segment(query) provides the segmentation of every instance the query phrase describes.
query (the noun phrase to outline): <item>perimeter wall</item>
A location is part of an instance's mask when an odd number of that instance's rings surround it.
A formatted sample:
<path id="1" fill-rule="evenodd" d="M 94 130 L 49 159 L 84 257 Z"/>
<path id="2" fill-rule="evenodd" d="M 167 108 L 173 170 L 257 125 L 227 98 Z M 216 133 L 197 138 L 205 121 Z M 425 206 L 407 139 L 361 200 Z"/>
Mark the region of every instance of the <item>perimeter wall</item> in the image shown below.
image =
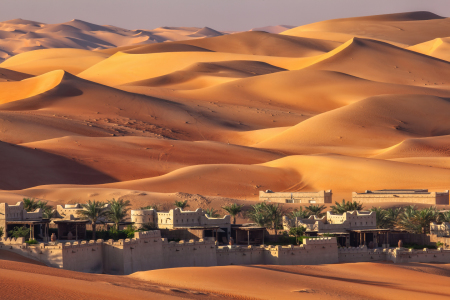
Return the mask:
<path id="1" fill-rule="evenodd" d="M 209 238 L 197 241 L 169 242 L 161 237 L 159 230 L 143 232 L 136 232 L 135 238 L 116 241 L 111 240 L 107 241 L 100 240 L 85 242 L 61 243 L 54 245 L 41 244 L 37 245 L 26 245 L 24 238 L 6 238 L 0 239 L 0 249 L 8 250 L 41 262 L 53 267 L 82 272 L 116 274 L 129 274 L 139 271 L 167 268 L 202 266 L 248 265 L 262 264 L 281 265 L 310 265 L 357 262 L 384 261 L 389 260 L 395 263 L 418 262 L 450 263 L 450 250 L 441 249 L 435 250 L 426 249 L 420 250 L 410 250 L 403 248 L 369 249 L 365 246 L 354 248 L 338 248 L 336 238 L 332 237 L 304 240 L 304 244 L 297 246 L 217 246 L 213 238 Z"/>

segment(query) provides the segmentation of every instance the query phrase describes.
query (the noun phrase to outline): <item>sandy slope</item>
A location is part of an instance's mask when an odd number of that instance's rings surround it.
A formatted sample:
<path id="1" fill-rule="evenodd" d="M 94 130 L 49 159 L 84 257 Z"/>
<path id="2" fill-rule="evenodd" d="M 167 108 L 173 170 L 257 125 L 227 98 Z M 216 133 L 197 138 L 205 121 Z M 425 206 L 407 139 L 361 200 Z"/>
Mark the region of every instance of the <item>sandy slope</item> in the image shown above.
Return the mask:
<path id="1" fill-rule="evenodd" d="M 439 38 L 409 47 L 408 49 L 414 51 L 441 59 L 443 60 L 450 61 L 450 57 L 449 53 L 450 47 L 450 38 L 444 37 L 446 38 Z"/>
<path id="2" fill-rule="evenodd" d="M 103 53 L 79 49 L 41 49 L 22 53 L 15 56 L 0 64 L 0 67 L 12 70 L 35 75 L 40 75 L 54 70 L 61 69 L 74 74 L 77 74 L 109 57 L 109 55 Z"/>
<path id="3" fill-rule="evenodd" d="M 159 270 L 140 272 L 130 275 L 130 277 L 156 283 L 161 283 L 181 288 L 188 287 L 218 293 L 228 297 L 263 299 L 385 299 L 402 298 L 419 299 L 425 297 L 431 297 L 435 299 L 447 299 L 450 295 L 450 290 L 447 285 L 449 273 L 447 265 L 436 265 L 417 264 L 412 267 L 406 267 L 385 263 L 356 263 L 352 264 L 323 265 L 319 266 L 233 266 L 201 268 L 186 268 Z"/>
<path id="4" fill-rule="evenodd" d="M 199 299 L 206 299 L 217 298 L 215 294 L 201 293 L 194 290 L 186 289 L 181 292 L 173 288 L 162 285 L 153 285 L 131 278 L 123 276 L 112 276 L 96 274 L 88 274 L 46 267 L 39 263 L 16 254 L 1 249 L 0 254 L 0 278 L 3 288 L 2 295 L 2 299 L 55 299 L 126 299 L 130 298 L 137 299 Z"/>
<path id="5" fill-rule="evenodd" d="M 48 49 L 26 52 L 6 60 L 0 67 L 0 139 L 8 146 L 20 144 L 15 160 L 6 155 L 4 160 L 20 166 L 22 161 L 39 169 L 49 165 L 48 174 L 61 174 L 34 179 L 31 171 L 24 177 L 19 171 L 6 181 L 5 188 L 20 189 L 11 193 L 47 198 L 55 202 L 82 201 L 96 194 L 103 199 L 110 197 L 130 197 L 134 205 L 147 201 L 156 193 L 155 200 L 168 201 L 178 192 L 255 200 L 260 189 L 287 191 L 333 189 L 336 196 L 349 198 L 351 191 L 382 188 L 427 188 L 435 190 L 448 189 L 450 123 L 448 122 L 450 90 L 450 63 L 444 60 L 447 26 L 448 20 L 429 13 L 420 12 L 326 21 L 292 29 L 281 35 L 254 31 L 224 35 L 210 28 L 159 28 L 151 32 L 143 30 L 129 31 L 111 26 L 101 26 L 76 20 L 52 25 L 16 20 L 3 24 L 0 34 L 5 40 L 22 31 L 31 39 L 41 39 L 45 35 L 69 34 L 111 47 L 107 50 L 69 49 Z M 72 169 L 99 175 L 96 181 L 59 167 L 70 162 Z M 147 36 L 148 43 L 136 44 L 127 38 L 139 38 Z"/>
<path id="6" fill-rule="evenodd" d="M 0 23 L 0 62 L 17 54 L 33 50 L 59 48 L 70 48 L 91 50 L 96 49 L 102 49 L 114 47 L 120 47 L 168 41 L 175 41 L 223 35 L 222 33 L 210 28 L 182 27 L 164 27 L 151 30 L 130 30 L 108 25 L 102 26 L 80 20 L 75 19 L 68 22 L 56 24 L 48 24 L 20 19 L 8 20 Z M 89 61 L 93 62 L 95 53 L 92 53 Z M 77 67 L 72 63 L 73 67 Z"/>
<path id="7" fill-rule="evenodd" d="M 400 13 L 387 15 L 371 16 L 351 18 L 328 20 L 301 26 L 282 32 L 283 35 L 288 35 L 302 37 L 312 37 L 336 41 L 344 42 L 352 37 L 358 37 L 374 39 L 395 43 L 399 45 L 410 46 L 440 37 L 450 36 L 450 23 L 448 19 L 429 12 L 411 12 L 409 13 Z"/>

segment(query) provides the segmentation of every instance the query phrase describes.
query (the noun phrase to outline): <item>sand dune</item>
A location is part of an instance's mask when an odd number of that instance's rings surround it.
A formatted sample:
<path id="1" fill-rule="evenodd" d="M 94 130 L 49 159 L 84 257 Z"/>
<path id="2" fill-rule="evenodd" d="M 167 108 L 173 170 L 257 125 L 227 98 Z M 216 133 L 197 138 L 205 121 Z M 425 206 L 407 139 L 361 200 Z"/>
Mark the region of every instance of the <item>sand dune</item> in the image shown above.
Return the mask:
<path id="1" fill-rule="evenodd" d="M 379 41 L 357 38 L 353 38 L 344 44 L 326 54 L 319 56 L 316 61 L 312 60 L 305 67 L 317 70 L 329 70 L 341 72 L 366 79 L 377 81 L 409 85 L 435 87 L 446 86 L 450 83 L 444 80 L 448 77 L 448 62 L 407 50 Z M 364 68 L 360 67 L 364 64 Z"/>
<path id="2" fill-rule="evenodd" d="M 449 52 L 450 48 L 450 38 L 439 38 L 419 44 L 410 47 L 407 49 L 414 51 L 437 58 L 448 61 L 450 61 L 450 56 Z"/>
<path id="3" fill-rule="evenodd" d="M 412 138 L 445 135 L 450 133 L 445 116 L 450 108 L 449 103 L 446 99 L 430 96 L 408 95 L 377 96 L 365 99 L 350 105 L 315 116 L 281 133 L 258 144 L 257 147 L 280 150 L 289 153 L 325 153 L 329 152 L 340 153 L 347 148 L 351 151 L 364 153 L 370 151 L 395 145 L 406 139 Z"/>
<path id="4" fill-rule="evenodd" d="M 48 24 L 20 19 L 8 20 L 0 23 L 0 62 L 17 54 L 33 50 L 57 48 L 71 48 L 91 50 L 96 49 L 104 49 L 114 47 L 120 47 L 168 41 L 175 41 L 222 35 L 222 33 L 207 27 L 203 28 L 173 27 L 159 28 L 152 30 L 130 30 L 108 25 L 102 26 L 75 19 L 68 22 L 56 24 Z M 91 56 L 95 56 L 94 52 Z"/>
<path id="5" fill-rule="evenodd" d="M 288 35 L 302 37 L 312 37 L 325 38 L 329 40 L 344 42 L 352 37 L 368 38 L 395 43 L 399 45 L 410 46 L 440 37 L 450 36 L 450 23 L 448 19 L 429 12 L 411 12 L 407 13 L 401 13 L 375 16 L 371 16 L 329 20 L 301 26 L 282 32 L 283 35 Z"/>
<path id="6" fill-rule="evenodd" d="M 32 77 L 32 75 L 27 74 L 14 71 L 6 69 L 0 68 L 0 82 L 9 81 L 17 81 L 25 79 Z"/>
<path id="7" fill-rule="evenodd" d="M 74 74 L 77 74 L 109 57 L 109 55 L 97 52 L 79 49 L 44 49 L 42 50 L 38 50 L 26 52 L 17 55 L 0 64 L 0 67 L 7 69 L 34 75 L 39 75 L 56 70 L 61 69 Z"/>
<path id="8" fill-rule="evenodd" d="M 249 31 L 261 31 L 269 33 L 278 34 L 282 32 L 290 29 L 295 28 L 295 26 L 285 25 L 277 25 L 273 26 L 268 26 L 253 28 Z"/>
<path id="9" fill-rule="evenodd" d="M 343 73 L 330 71 L 303 69 L 252 77 L 197 90 L 180 92 L 176 95 L 193 99 L 203 99 L 208 101 L 212 100 L 224 103 L 236 104 L 250 102 L 249 99 L 263 103 L 269 102 L 273 105 L 283 106 L 313 113 L 321 113 L 353 103 L 374 95 L 395 94 L 413 94 L 434 95 L 444 97 L 450 97 L 450 92 L 446 90 L 412 86 L 371 81 Z M 325 82 L 328 88 L 322 87 Z"/>
<path id="10" fill-rule="evenodd" d="M 80 137 L 67 137 L 22 144 L 22 146 L 43 151 L 71 159 L 75 161 L 121 181 L 158 176 L 186 166 L 202 164 L 256 164 L 280 158 L 279 154 L 251 148 L 206 141 L 202 142 L 192 142 L 141 137 L 111 137 L 95 138 L 78 136 Z M 109 149 L 116 149 L 111 153 Z"/>
<path id="11" fill-rule="evenodd" d="M 197 63 L 182 70 L 165 75 L 135 82 L 126 83 L 127 86 L 144 86 L 163 87 L 173 89 L 177 89 L 186 90 L 203 88 L 235 80 L 241 78 L 253 77 L 278 72 L 286 70 L 266 63 L 254 61 L 224 61 L 215 63 Z"/>
<path id="12" fill-rule="evenodd" d="M 449 297 L 450 290 L 445 284 L 448 280 L 448 265 L 436 266 L 417 264 L 412 268 L 383 263 L 356 263 L 350 264 L 312 266 L 237 266 L 185 268 L 149 271 L 136 273 L 129 276 L 153 283 L 161 283 L 180 288 L 194 288 L 204 291 L 213 291 L 226 297 L 234 297 L 242 299 L 338 299 L 390 299 L 398 297 L 420 298 L 426 295 L 435 299 L 444 299 Z M 424 270 L 431 272 L 436 268 L 442 272 L 436 274 L 420 272 Z M 229 284 L 222 284 L 225 280 Z"/>
<path id="13" fill-rule="evenodd" d="M 0 279 L 4 288 L 2 295 L 2 299 L 28 299 L 31 297 L 35 299 L 47 299 L 51 298 L 72 299 L 122 299 L 130 297 L 134 299 L 185 299 L 185 297 L 180 297 L 180 293 L 170 288 L 160 285 L 152 285 L 132 278 L 121 276 L 116 277 L 112 276 L 97 274 L 89 274 L 70 271 L 43 266 L 23 257 L 20 262 L 17 256 L 4 250 L 0 250 Z M 203 299 L 211 299 L 210 297 L 218 297 L 214 294 L 199 294 L 193 290 L 187 289 L 183 293 L 193 298 L 196 296 Z"/>
<path id="14" fill-rule="evenodd" d="M 293 57 L 313 56 L 327 52 L 337 47 L 341 43 L 318 39 L 293 37 L 257 31 L 251 31 L 238 33 L 217 37 L 183 41 L 182 44 L 192 45 L 208 49 L 213 51 L 220 52 L 266 56 Z"/>
<path id="15" fill-rule="evenodd" d="M 213 63 L 227 61 L 234 61 L 238 60 L 247 61 L 255 61 L 264 62 L 280 68 L 290 69 L 296 66 L 298 61 L 303 59 L 279 57 L 261 56 L 246 54 L 238 54 L 218 52 L 173 52 L 142 54 L 128 54 L 120 52 L 78 74 L 79 77 L 92 81 L 111 86 L 123 85 L 130 82 L 138 81 L 165 75 L 185 68 L 196 63 L 208 62 Z"/>
<path id="16" fill-rule="evenodd" d="M 182 168 L 161 176 L 145 179 L 106 184 L 100 187 L 139 190 L 149 190 L 164 193 L 172 193 L 178 191 L 208 195 L 219 195 L 223 197 L 257 199 L 258 190 L 296 191 L 303 190 L 307 191 L 322 190 L 328 188 L 339 191 L 349 197 L 352 191 L 359 191 L 368 189 L 397 188 L 412 188 L 424 185 L 431 189 L 446 189 L 447 183 L 450 178 L 450 170 L 424 167 L 419 165 L 382 160 L 335 155 L 302 155 L 300 156 L 290 156 L 258 165 L 201 165 Z M 427 173 L 427 179 L 423 178 L 423 173 Z"/>
<path id="17" fill-rule="evenodd" d="M 20 189 L 28 187 L 50 183 L 57 183 L 62 184 L 67 183 L 76 184 L 101 183 L 114 181 L 114 178 L 107 176 L 100 172 L 83 165 L 73 160 L 41 151 L 34 148 L 28 148 L 16 145 L 0 142 L 0 147 L 2 155 L 0 159 L 2 167 L 9 171 L 0 173 L 0 188 L 9 190 L 14 189 Z"/>
<path id="18" fill-rule="evenodd" d="M 163 27 L 152 30 L 127 30 L 112 26 L 102 26 L 78 20 L 59 24 L 47 24 L 17 20 L 0 24 L 0 37 L 10 40 L 9 46 L 18 49 L 18 41 L 62 41 L 69 38 L 80 44 L 72 49 L 44 49 L 22 53 L 3 62 L 0 67 L 0 140 L 51 156 L 55 160 L 67 161 L 111 179 L 90 183 L 74 174 L 66 174 L 63 182 L 49 177 L 36 182 L 27 177 L 19 193 L 49 197 L 56 202 L 90 197 L 97 192 L 105 197 L 114 193 L 142 203 L 133 193 L 157 193 L 156 199 L 171 199 L 178 192 L 256 200 L 258 190 L 267 189 L 285 191 L 332 189 L 336 195 L 349 197 L 350 191 L 381 188 L 411 188 L 448 189 L 449 155 L 447 138 L 450 134 L 450 125 L 447 118 L 450 107 L 449 62 L 445 61 L 446 35 L 448 20 L 428 13 L 419 12 L 326 21 L 298 27 L 279 34 L 255 31 L 223 35 L 211 28 L 181 27 Z M 20 173 L 10 180 L 20 180 Z M 46 159 L 36 158 L 36 164 Z"/>
<path id="19" fill-rule="evenodd" d="M 378 154 L 374 156 L 374 158 L 387 159 L 399 158 L 416 157 L 446 157 L 450 156 L 450 137 L 446 135 L 442 136 L 430 137 L 411 139 L 406 139 L 398 144 L 383 150 Z"/>

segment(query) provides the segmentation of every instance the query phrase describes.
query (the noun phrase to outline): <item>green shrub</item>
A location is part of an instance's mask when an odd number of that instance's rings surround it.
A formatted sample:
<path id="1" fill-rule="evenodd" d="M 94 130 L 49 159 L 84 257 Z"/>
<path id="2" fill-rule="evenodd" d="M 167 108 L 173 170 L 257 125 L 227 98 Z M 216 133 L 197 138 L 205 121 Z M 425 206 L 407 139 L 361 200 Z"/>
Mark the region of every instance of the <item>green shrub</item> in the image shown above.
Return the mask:
<path id="1" fill-rule="evenodd" d="M 20 227 L 14 227 L 14 229 L 8 232 L 9 236 L 15 238 L 24 237 L 27 239 L 29 238 L 30 230 L 30 229 L 24 226 Z"/>
<path id="2" fill-rule="evenodd" d="M 26 241 L 26 243 L 31 245 L 32 244 L 38 244 L 38 241 L 34 239 Z"/>

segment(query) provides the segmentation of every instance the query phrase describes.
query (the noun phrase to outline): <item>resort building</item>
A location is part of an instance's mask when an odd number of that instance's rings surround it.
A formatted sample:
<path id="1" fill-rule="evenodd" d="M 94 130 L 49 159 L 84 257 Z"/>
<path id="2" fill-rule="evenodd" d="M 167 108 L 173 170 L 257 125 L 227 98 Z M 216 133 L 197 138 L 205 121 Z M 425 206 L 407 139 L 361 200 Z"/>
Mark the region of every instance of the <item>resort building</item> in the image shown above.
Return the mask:
<path id="1" fill-rule="evenodd" d="M 449 205 L 449 190 L 442 192 L 430 192 L 426 189 L 402 189 L 394 190 L 386 189 L 384 190 L 374 190 L 376 191 L 367 190 L 363 193 L 359 193 L 355 192 L 352 193 L 352 200 L 365 203 L 378 202 L 398 202 L 417 203 L 421 203 L 435 205 Z"/>
<path id="2" fill-rule="evenodd" d="M 285 215 L 283 218 L 283 227 L 287 232 L 292 227 L 302 226 L 306 228 L 306 233 L 311 236 L 332 234 L 332 235 L 337 237 L 339 245 L 348 247 L 351 246 L 367 245 L 371 242 L 373 242 L 373 247 L 382 246 L 387 243 L 388 235 L 389 230 L 381 229 L 377 229 L 375 212 L 361 211 L 352 211 L 341 214 L 334 214 L 331 212 L 327 212 L 326 216 L 319 218 L 315 216 L 311 216 L 306 219 L 297 218 L 291 219 Z"/>
<path id="3" fill-rule="evenodd" d="M 158 212 L 154 209 L 134 210 L 131 211 L 131 221 L 134 222 L 136 228 L 141 228 L 145 225 L 160 229 L 163 237 L 170 239 L 183 239 L 187 240 L 194 239 L 202 239 L 208 237 L 213 237 L 218 241 L 222 243 L 228 243 L 231 232 L 231 223 L 229 215 L 219 218 L 211 218 L 200 208 L 194 211 L 184 211 L 178 207 L 167 212 Z"/>
<path id="4" fill-rule="evenodd" d="M 259 191 L 259 200 L 262 201 L 284 203 L 332 203 L 332 190 L 327 190 L 316 192 L 274 192 L 270 190 L 264 191 Z"/>
<path id="5" fill-rule="evenodd" d="M 48 241 L 48 225 L 51 220 L 43 219 L 41 209 L 37 209 L 33 212 L 27 212 L 24 208 L 24 202 L 17 202 L 16 205 L 10 205 L 6 203 L 0 203 L 0 227 L 2 227 L 4 231 L 4 237 L 7 237 L 9 231 L 14 229 L 14 227 L 21 227 L 25 226 L 30 228 L 30 239 L 34 239 L 39 238 Z"/>

